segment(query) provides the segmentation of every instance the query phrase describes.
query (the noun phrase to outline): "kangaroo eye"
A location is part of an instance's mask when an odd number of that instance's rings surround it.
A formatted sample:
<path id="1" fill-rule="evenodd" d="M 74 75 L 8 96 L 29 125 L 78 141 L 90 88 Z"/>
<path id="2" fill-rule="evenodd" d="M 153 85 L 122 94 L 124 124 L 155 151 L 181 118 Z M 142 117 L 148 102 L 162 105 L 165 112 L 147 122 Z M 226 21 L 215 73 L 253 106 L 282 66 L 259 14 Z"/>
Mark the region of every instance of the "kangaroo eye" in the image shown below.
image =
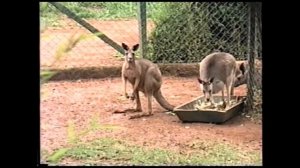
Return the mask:
<path id="1" fill-rule="evenodd" d="M 213 91 L 209 90 L 209 94 L 211 94 L 211 92 Z"/>
<path id="2" fill-rule="evenodd" d="M 205 90 L 203 90 L 203 94 L 205 94 Z"/>

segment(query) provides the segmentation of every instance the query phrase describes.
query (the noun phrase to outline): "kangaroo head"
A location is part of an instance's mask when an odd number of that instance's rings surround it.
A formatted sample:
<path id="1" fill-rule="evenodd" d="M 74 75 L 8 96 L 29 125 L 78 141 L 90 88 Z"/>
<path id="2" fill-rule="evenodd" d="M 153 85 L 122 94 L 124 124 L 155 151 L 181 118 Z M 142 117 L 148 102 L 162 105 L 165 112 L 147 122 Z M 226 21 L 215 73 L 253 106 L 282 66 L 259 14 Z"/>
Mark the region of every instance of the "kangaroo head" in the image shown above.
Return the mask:
<path id="1" fill-rule="evenodd" d="M 242 62 L 237 64 L 236 72 L 235 76 L 234 87 L 236 87 L 244 83 L 246 83 L 247 75 L 245 64 L 246 63 Z"/>
<path id="2" fill-rule="evenodd" d="M 132 48 L 129 48 L 128 45 L 127 45 L 124 43 L 122 43 L 122 46 L 125 51 L 125 60 L 129 63 L 134 62 L 135 60 L 135 51 L 139 48 L 139 44 L 135 44 Z"/>
<path id="3" fill-rule="evenodd" d="M 198 79 L 199 84 L 200 82 L 200 87 L 203 92 L 205 99 L 207 102 L 210 101 L 212 93 L 213 93 L 212 88 L 213 90 L 213 85 L 214 77 L 213 77 L 207 81 L 201 80 L 200 76 Z"/>
<path id="4" fill-rule="evenodd" d="M 245 75 L 246 68 L 245 70 L 245 67 L 244 62 L 240 62 L 242 63 L 237 64 L 236 73 L 236 75 L 235 75 L 238 81 L 239 80 Z"/>

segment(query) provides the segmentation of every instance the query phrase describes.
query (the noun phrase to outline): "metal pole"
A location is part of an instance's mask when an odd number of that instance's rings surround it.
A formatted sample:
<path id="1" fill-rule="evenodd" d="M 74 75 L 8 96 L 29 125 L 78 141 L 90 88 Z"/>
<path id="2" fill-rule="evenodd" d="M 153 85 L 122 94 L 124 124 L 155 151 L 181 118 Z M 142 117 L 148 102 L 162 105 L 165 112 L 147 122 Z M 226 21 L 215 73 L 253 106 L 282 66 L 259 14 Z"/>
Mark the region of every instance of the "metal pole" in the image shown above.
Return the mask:
<path id="1" fill-rule="evenodd" d="M 256 42 L 255 44 L 256 39 L 255 24 L 255 17 L 256 13 L 255 6 L 257 4 L 253 3 L 249 3 L 249 34 L 248 45 L 249 47 L 248 58 L 249 72 L 247 78 L 248 78 L 247 83 L 248 92 L 247 95 L 247 109 L 248 111 L 252 111 L 253 110 L 254 100 L 254 87 L 253 89 L 254 83 L 254 62 L 255 52 L 256 46 L 255 48 Z"/>
<path id="2" fill-rule="evenodd" d="M 138 2 L 138 17 L 139 31 L 140 47 L 141 54 L 141 58 L 148 58 L 146 57 L 147 41 L 147 31 L 146 24 L 147 20 L 146 13 L 146 2 Z"/>

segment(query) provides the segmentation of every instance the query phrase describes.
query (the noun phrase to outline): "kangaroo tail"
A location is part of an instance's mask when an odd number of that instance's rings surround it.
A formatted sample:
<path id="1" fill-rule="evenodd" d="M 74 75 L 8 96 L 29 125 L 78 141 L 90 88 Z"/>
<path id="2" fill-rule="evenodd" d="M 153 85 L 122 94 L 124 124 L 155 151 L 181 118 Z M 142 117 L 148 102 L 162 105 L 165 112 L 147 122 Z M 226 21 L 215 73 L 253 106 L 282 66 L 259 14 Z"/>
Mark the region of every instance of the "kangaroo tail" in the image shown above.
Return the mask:
<path id="1" fill-rule="evenodd" d="M 168 103 L 164 97 L 162 95 L 161 90 L 158 90 L 158 91 L 153 94 L 153 95 L 157 101 L 161 106 L 167 110 L 172 111 L 174 108 L 174 106 Z"/>

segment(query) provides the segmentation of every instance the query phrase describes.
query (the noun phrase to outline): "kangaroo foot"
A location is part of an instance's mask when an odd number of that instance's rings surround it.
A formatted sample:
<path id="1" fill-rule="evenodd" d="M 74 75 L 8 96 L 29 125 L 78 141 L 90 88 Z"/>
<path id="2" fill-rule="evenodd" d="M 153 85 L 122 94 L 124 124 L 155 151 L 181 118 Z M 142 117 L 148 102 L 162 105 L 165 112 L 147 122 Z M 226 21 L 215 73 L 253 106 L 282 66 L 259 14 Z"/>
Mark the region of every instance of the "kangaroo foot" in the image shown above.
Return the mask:
<path id="1" fill-rule="evenodd" d="M 141 108 L 137 108 L 132 112 L 142 112 L 142 109 Z"/>

